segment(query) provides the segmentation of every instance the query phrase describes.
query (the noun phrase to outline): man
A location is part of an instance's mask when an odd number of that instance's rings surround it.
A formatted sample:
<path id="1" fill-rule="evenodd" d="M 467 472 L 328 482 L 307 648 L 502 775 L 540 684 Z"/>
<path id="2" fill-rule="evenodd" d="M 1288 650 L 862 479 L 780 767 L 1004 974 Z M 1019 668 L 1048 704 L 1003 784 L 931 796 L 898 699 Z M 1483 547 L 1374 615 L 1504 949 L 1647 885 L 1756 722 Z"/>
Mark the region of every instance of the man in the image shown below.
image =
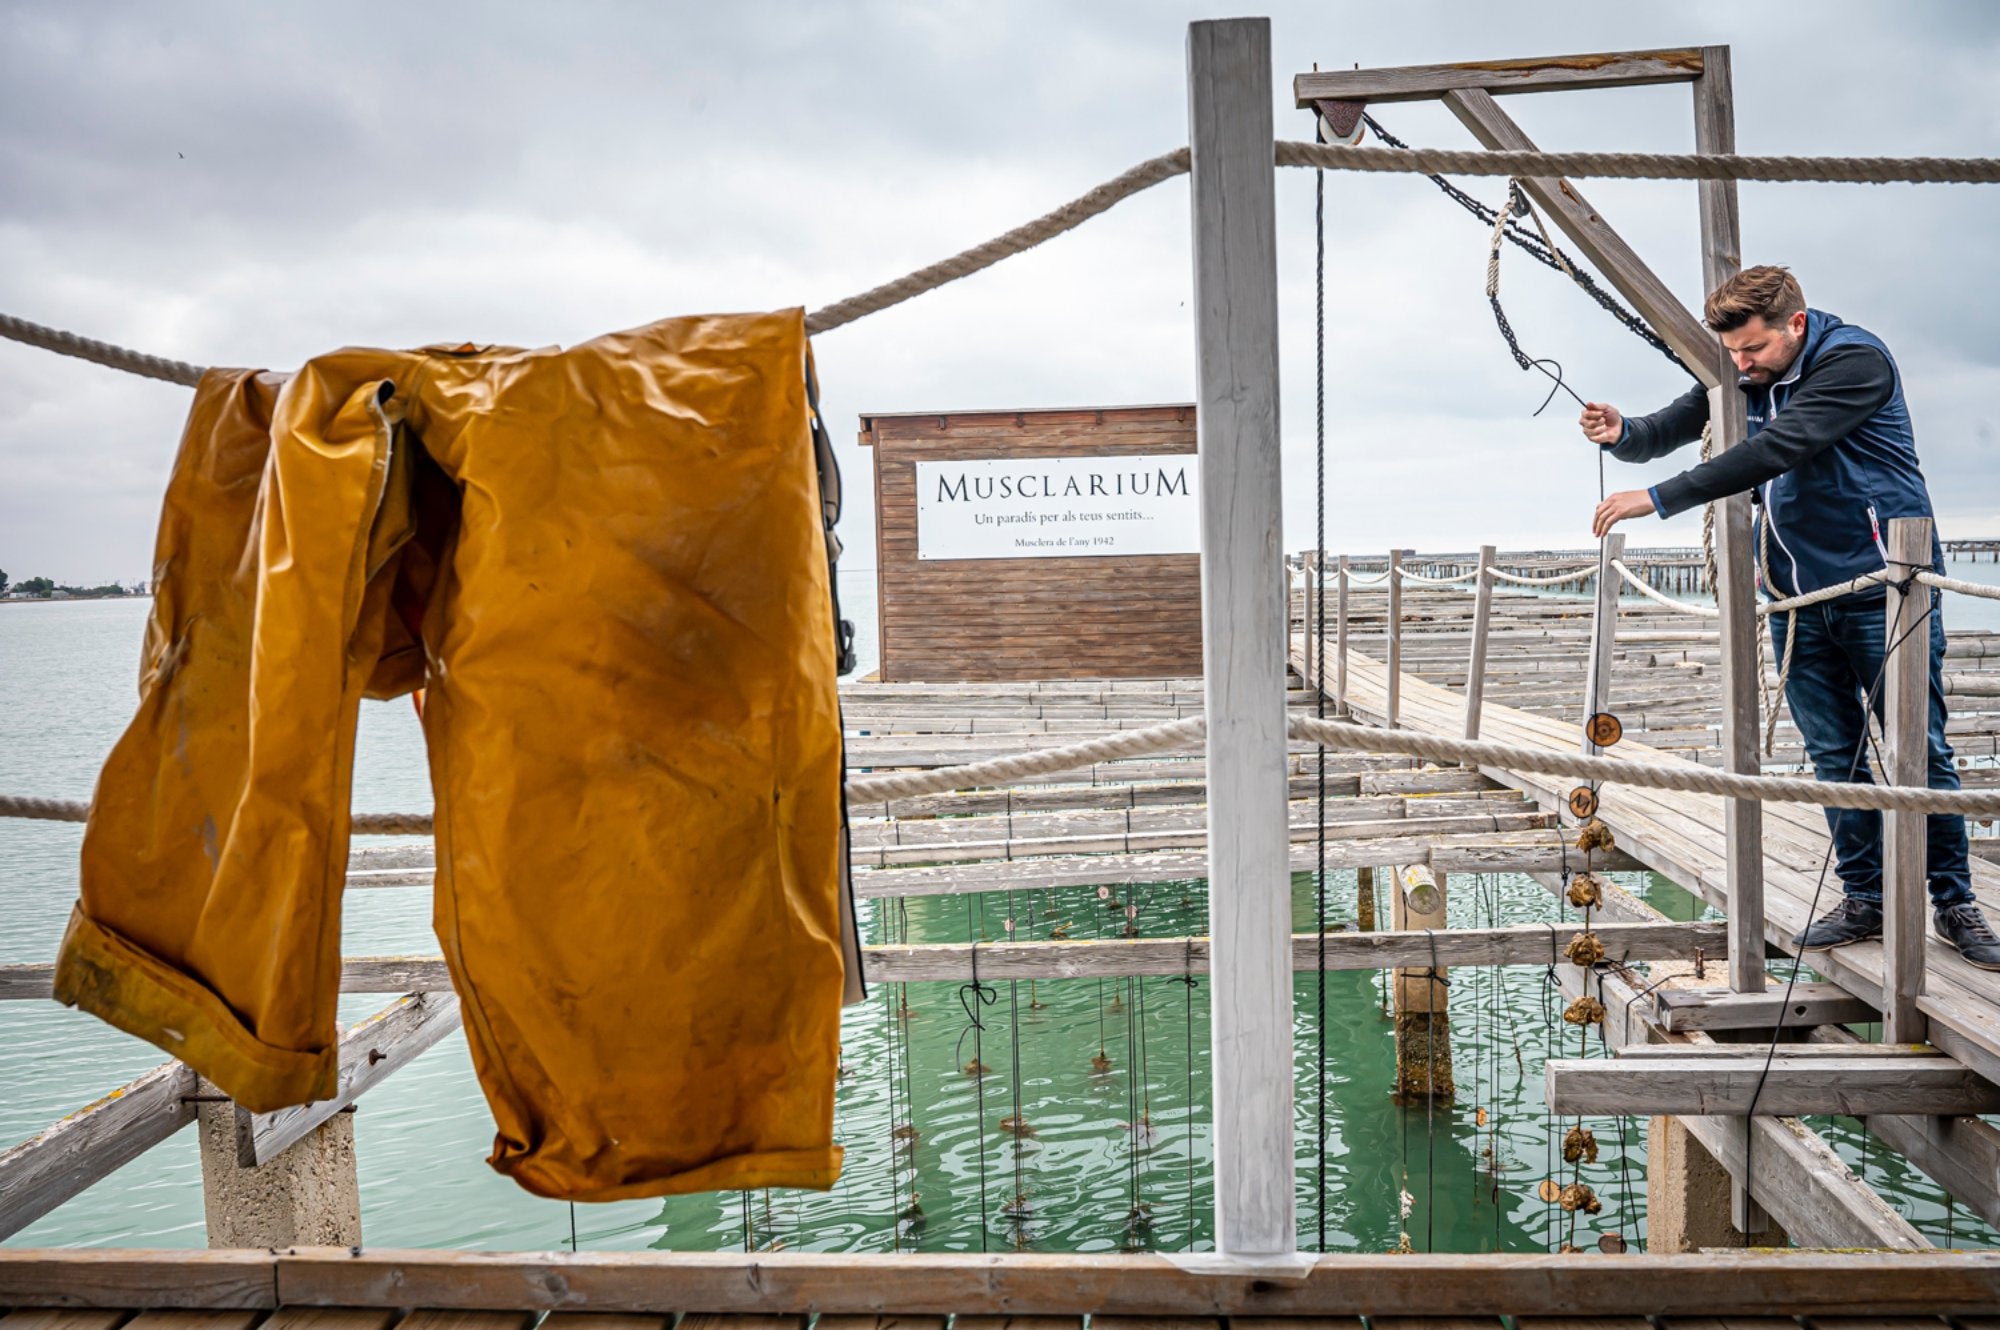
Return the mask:
<path id="1" fill-rule="evenodd" d="M 1885 567 L 1879 526 L 1892 518 L 1932 516 L 1897 367 L 1881 339 L 1832 315 L 1806 307 L 1798 281 L 1781 266 L 1744 269 L 1707 296 L 1704 320 L 1733 358 L 1747 402 L 1748 440 L 1650 489 L 1615 492 L 1597 508 L 1592 529 L 1600 537 L 1619 521 L 1651 512 L 1667 518 L 1725 496 L 1751 490 L 1760 508 L 1758 539 L 1768 541 L 1768 594 L 1779 598 L 1808 593 Z M 1819 780 L 1871 783 L 1865 703 L 1882 715 L 1886 588 L 1878 587 L 1769 618 L 1774 647 L 1783 656 L 1789 618 L 1797 619 L 1786 697 Z M 1877 812 L 1827 809 L 1844 899 L 1793 939 L 1802 950 L 1825 949 L 1880 936 L 1882 929 L 1881 818 Z M 1975 966 L 2000 971 L 2000 942 L 1973 901 L 1964 818 L 1937 814 L 1927 817 L 1927 876 L 1937 932 Z M 1653 415 L 1627 419 L 1613 406 L 1590 402 L 1579 419 L 1585 435 L 1623 462 L 1650 462 L 1698 438 L 1708 417 L 1707 392 L 1698 386 Z M 1947 740 L 1941 673 L 1945 642 L 1937 591 L 1932 589 L 1927 628 L 1930 648 L 1928 785 L 1937 790 L 1960 786 Z"/>

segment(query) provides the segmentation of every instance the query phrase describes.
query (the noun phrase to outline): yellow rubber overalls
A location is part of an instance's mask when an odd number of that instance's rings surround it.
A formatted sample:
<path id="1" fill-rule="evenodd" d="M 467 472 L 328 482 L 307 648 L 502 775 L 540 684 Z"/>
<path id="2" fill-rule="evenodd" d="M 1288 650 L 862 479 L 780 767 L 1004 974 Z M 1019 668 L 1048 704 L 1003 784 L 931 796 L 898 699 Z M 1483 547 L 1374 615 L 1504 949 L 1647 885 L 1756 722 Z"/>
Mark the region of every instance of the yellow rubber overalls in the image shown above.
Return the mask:
<path id="1" fill-rule="evenodd" d="M 841 760 L 827 555 L 808 419 L 802 312 L 673 319 L 564 350 L 339 350 L 289 377 L 211 370 L 200 383 L 164 505 L 138 712 L 102 770 L 83 846 L 81 899 L 62 947 L 55 994 L 179 1057 L 254 1112 L 335 1094 L 340 905 L 348 854 L 351 771 L 359 700 L 422 688 L 437 823 L 436 927 L 498 1134 L 491 1163 L 537 1195 L 600 1200 L 725 1188 L 831 1185 L 840 1169 L 831 1113 L 842 989 Z"/>

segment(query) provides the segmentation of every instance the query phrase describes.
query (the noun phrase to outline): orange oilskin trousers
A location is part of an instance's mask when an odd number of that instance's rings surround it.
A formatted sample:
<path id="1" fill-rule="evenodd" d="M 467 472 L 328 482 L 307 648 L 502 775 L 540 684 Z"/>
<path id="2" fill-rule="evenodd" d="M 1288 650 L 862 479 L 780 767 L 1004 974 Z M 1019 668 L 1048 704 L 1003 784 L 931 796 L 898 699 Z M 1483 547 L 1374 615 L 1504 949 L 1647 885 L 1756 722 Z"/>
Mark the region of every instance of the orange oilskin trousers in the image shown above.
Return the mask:
<path id="1" fill-rule="evenodd" d="M 593 1200 L 755 1186 L 828 1187 L 841 1168 L 831 1121 L 842 988 L 841 757 L 828 563 L 809 422 L 802 312 L 673 319 L 566 350 L 344 350 L 313 360 L 288 379 L 220 369 L 202 377 L 165 501 L 137 714 L 102 770 L 84 842 L 80 901 L 61 949 L 55 994 L 181 1058 L 250 1110 L 266 1111 L 335 1094 L 340 935 L 355 727 L 360 700 L 423 688 L 438 843 L 435 922 L 497 1133 L 492 1165 L 538 1195 Z"/>

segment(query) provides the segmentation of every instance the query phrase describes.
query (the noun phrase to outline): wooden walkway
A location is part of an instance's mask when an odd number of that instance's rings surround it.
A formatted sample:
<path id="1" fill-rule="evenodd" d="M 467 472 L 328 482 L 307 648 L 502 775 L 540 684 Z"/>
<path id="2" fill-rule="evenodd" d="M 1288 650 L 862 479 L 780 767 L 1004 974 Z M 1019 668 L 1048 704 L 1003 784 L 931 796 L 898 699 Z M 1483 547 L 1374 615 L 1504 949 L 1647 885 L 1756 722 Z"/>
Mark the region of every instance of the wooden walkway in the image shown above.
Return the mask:
<path id="1" fill-rule="evenodd" d="M 1716 796 L 1609 785 L 1602 790 L 1601 816 L 1612 829 L 1621 848 L 1718 908 L 1727 909 L 1722 800 Z M 1918 1007 L 1931 1021 L 1931 1042 L 1990 1079 L 2000 1080 L 2000 974 L 1973 968 L 1933 935 L 1927 938 L 1927 990 Z M 1766 940 L 1795 955 L 1790 938 L 1805 925 L 1828 852 L 1829 838 L 1821 809 L 1808 805 L 1771 803 L 1764 810 Z M 1581 742 L 1576 725 L 1557 717 L 1533 713 L 1487 701 L 1482 712 L 1481 738 L 1574 753 Z M 1400 684 L 1401 727 L 1455 736 L 1463 732 L 1464 702 L 1458 694 L 1405 673 Z M 1811 967 L 1879 1009 L 1883 966 L 1881 943 L 1871 942 L 1810 954 Z M 1379 722 L 1384 715 L 1387 675 L 1385 665 L 1361 653 L 1350 654 L 1348 701 L 1357 716 Z M 1552 808 L 1560 807 L 1575 780 L 1488 768 L 1486 774 Z M 1991 917 L 2000 918 L 2000 866 L 1974 859 L 1975 891 Z M 1627 738 L 1605 755 L 1643 762 L 1682 761 L 1674 755 Z M 1817 906 L 1822 912 L 1840 899 L 1839 881 L 1828 866 Z"/>

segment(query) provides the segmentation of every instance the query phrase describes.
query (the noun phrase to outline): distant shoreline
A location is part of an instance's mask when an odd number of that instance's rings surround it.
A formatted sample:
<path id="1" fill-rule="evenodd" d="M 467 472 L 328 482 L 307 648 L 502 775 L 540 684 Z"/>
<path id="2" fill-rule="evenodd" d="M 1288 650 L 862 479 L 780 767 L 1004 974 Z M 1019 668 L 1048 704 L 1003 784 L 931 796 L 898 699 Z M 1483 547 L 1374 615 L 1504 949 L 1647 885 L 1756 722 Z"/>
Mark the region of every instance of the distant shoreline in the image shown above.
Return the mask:
<path id="1" fill-rule="evenodd" d="M 0 607 L 19 605 L 39 605 L 96 601 L 152 600 L 152 593 L 126 593 L 121 595 L 99 594 L 72 594 L 59 597 L 53 596 L 20 597 L 0 596 Z"/>

